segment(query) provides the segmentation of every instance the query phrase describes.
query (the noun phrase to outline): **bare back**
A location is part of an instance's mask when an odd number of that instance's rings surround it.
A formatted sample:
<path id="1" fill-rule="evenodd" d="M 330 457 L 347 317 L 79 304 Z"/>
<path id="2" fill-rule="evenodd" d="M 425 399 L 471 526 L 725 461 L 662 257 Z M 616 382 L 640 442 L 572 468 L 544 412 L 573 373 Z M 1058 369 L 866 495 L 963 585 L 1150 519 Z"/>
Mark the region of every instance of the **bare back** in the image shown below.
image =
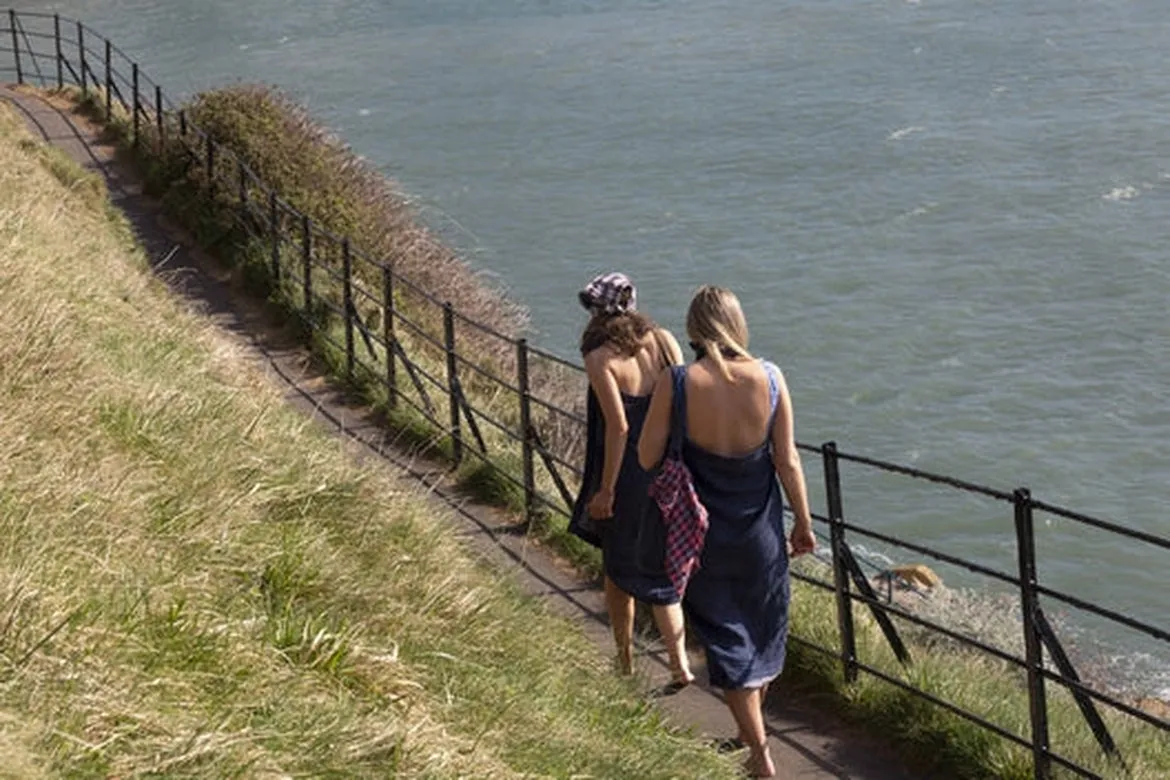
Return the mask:
<path id="1" fill-rule="evenodd" d="M 692 443 L 713 454 L 731 457 L 743 456 L 760 447 L 770 436 L 769 423 L 772 418 L 772 408 L 767 371 L 759 360 L 728 360 L 727 365 L 735 381 L 728 382 L 709 361 L 700 361 L 688 367 L 686 376 L 687 434 Z"/>
<path id="2" fill-rule="evenodd" d="M 594 351 L 604 355 L 605 367 L 613 377 L 621 393 L 631 396 L 648 396 L 653 391 L 655 383 L 663 368 L 673 362 L 665 353 L 654 333 L 650 332 L 643 337 L 639 351 L 633 356 L 619 355 L 606 345 Z M 667 334 L 666 338 L 673 339 Z"/>

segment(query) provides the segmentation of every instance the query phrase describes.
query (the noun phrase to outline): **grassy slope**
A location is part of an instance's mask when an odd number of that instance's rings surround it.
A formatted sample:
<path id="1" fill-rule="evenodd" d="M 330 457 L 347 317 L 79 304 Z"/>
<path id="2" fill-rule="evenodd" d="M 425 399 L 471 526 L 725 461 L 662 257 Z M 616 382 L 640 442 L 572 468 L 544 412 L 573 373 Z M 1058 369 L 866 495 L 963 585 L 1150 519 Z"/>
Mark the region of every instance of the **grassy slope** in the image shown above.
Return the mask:
<path id="1" fill-rule="evenodd" d="M 905 758 L 929 776 L 1023 780 L 1031 775 L 1031 753 L 865 674 L 856 685 L 845 685 L 837 663 L 794 643 L 790 647 L 784 687 L 788 690 L 800 688 L 822 696 L 825 704 L 851 721 L 896 745 Z M 1029 734 L 1027 697 L 1018 672 L 989 659 L 915 641 L 912 626 L 900 627 L 910 635 L 915 666 L 902 670 L 872 622 L 865 621 L 858 606 L 858 643 L 863 661 L 1025 737 Z M 1119 774 L 1106 762 L 1071 699 L 1050 685 L 1049 703 L 1054 748 L 1109 777 Z M 1121 716 L 1106 717 L 1135 778 L 1170 777 L 1170 742 L 1164 734 Z M 220 236 L 238 212 L 232 203 L 209 204 L 200 189 L 197 168 L 193 178 L 178 180 L 179 188 L 169 190 L 168 206 L 199 235 Z M 793 635 L 830 647 L 838 645 L 835 603 L 822 592 L 794 583 Z M 563 532 L 563 525 L 552 523 L 541 531 L 554 547 L 587 570 L 596 567 L 596 555 Z M 201 118 L 216 127 L 233 124 L 236 109 L 218 105 L 222 101 L 233 104 L 235 87 L 201 96 L 203 107 L 219 106 Z M 254 267 L 262 270 L 267 262 L 267 248 L 246 242 L 233 250 L 217 239 L 215 247 L 225 261 L 246 264 L 255 255 Z M 509 404 L 489 387 L 479 387 L 473 375 L 465 377 L 468 394 L 498 417 L 508 419 Z M 438 431 L 408 413 L 393 418 L 392 423 L 414 433 L 418 441 L 437 442 L 439 452 L 447 442 Z M 227 133 L 234 141 L 248 140 L 257 159 L 283 159 L 280 138 L 255 138 L 232 131 Z M 482 495 L 499 493 L 504 504 L 515 505 L 519 499 L 512 488 L 501 489 L 488 470 L 477 471 L 474 460 L 464 476 L 467 483 L 479 473 L 489 478 L 479 488 Z M 149 151 L 141 161 L 147 180 L 168 189 L 167 165 L 157 166 Z M 412 343 L 407 351 L 434 373 L 442 375 L 442 364 L 433 364 L 422 345 Z M 494 462 L 505 461 L 514 454 L 486 428 Z M 340 373 L 341 362 L 336 348 L 317 338 L 314 345 Z M 309 118 L 294 110 L 293 122 L 311 130 Z M 300 192 L 299 184 L 282 180 L 281 191 Z M 341 166 L 338 178 L 349 176 L 352 166 Z M 124 121 L 115 115 L 112 127 L 124 130 Z M 385 399 L 375 390 L 370 397 L 376 405 Z M 204 223 L 219 226 L 211 231 L 198 229 Z M 934 616 L 947 625 L 954 616 Z M 331 328 L 335 342 L 340 340 L 334 323 Z M 455 305 L 462 310 L 462 302 L 456 295 Z M 565 389 L 554 383 L 553 391 Z"/>
<path id="2" fill-rule="evenodd" d="M 657 714 L 610 674 L 597 651 L 572 625 L 545 615 L 502 580 L 468 560 L 426 503 L 406 485 L 350 462 L 338 444 L 306 424 L 214 328 L 173 301 L 149 273 L 124 224 L 110 214 L 97 184 L 24 136 L 12 114 L 0 106 L 0 432 L 0 759 L 12 777 L 160 774 L 180 776 L 465 776 L 732 777 L 731 766 L 687 738 L 666 731 Z"/>

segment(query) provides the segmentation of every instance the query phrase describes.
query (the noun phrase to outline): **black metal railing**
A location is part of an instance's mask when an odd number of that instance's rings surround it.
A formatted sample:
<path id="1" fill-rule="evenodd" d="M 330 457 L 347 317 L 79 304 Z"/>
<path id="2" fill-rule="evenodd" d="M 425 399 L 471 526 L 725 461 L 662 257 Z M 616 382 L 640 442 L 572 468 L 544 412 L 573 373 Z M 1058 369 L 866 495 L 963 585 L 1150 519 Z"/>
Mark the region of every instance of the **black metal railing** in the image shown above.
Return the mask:
<path id="1" fill-rule="evenodd" d="M 825 579 L 813 572 L 792 575 L 812 587 L 834 593 L 838 616 L 838 645 L 832 648 L 792 634 L 793 643 L 839 660 L 846 681 L 866 672 L 1032 752 L 1036 778 L 1048 778 L 1056 765 L 1086 778 L 1099 776 L 1053 749 L 1049 738 L 1049 683 L 1068 690 L 1104 753 L 1125 766 L 1098 704 L 1166 732 L 1170 722 L 1082 680 L 1064 649 L 1042 603 L 1046 598 L 1170 645 L 1170 631 L 1042 584 L 1037 574 L 1035 516 L 1040 512 L 1170 552 L 1169 539 L 1039 501 L 1025 488 L 1003 490 L 842 451 L 832 442 L 797 447 L 821 459 L 827 514 L 813 516 L 828 532 L 830 562 Z M 473 457 L 520 492 L 527 522 L 547 513 L 567 518 L 580 470 L 580 445 L 585 421 L 579 409 L 559 407 L 548 385 L 572 383 L 583 393 L 585 382 L 581 366 L 471 319 L 394 269 L 303 214 L 261 180 L 241 158 L 196 126 L 126 54 L 84 24 L 54 15 L 8 11 L 0 25 L 0 79 L 50 88 L 72 86 L 104 107 L 107 120 L 121 120 L 130 144 L 180 149 L 213 196 L 235 200 L 240 224 L 267 242 L 270 280 L 337 356 L 341 374 L 381 387 L 391 408 L 407 407 L 428 424 L 456 463 Z M 1007 572 L 848 521 L 843 506 L 841 463 L 918 482 L 926 482 L 1003 505 L 1015 529 L 1016 572 Z M 879 598 L 851 545 L 866 539 L 954 566 L 1014 589 L 1018 595 L 1023 656 L 929 619 L 889 598 Z M 901 665 L 912 666 L 913 655 L 897 626 L 924 631 L 1018 671 L 1027 690 L 1030 730 L 1024 735 L 912 684 L 912 676 L 897 674 L 858 657 L 854 605 L 868 609 Z"/>

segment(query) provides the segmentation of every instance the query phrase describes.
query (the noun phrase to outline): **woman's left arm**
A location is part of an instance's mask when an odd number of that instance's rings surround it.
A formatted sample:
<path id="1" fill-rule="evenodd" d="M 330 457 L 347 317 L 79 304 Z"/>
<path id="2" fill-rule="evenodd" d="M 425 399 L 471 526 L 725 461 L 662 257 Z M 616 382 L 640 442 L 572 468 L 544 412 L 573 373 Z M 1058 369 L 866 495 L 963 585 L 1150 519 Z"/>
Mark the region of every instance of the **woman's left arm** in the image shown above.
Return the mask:
<path id="1" fill-rule="evenodd" d="M 657 467 L 662 460 L 670 432 L 673 395 L 672 371 L 668 368 L 663 371 L 656 383 L 646 418 L 638 444 L 639 463 L 644 470 L 650 470 Z"/>
<path id="2" fill-rule="evenodd" d="M 774 468 L 793 512 L 794 521 L 789 540 L 792 555 L 797 556 L 813 552 L 816 547 L 816 540 L 812 529 L 806 484 L 801 461 L 794 437 L 793 409 L 790 394 L 783 374 L 777 370 L 778 397 L 772 434 Z"/>

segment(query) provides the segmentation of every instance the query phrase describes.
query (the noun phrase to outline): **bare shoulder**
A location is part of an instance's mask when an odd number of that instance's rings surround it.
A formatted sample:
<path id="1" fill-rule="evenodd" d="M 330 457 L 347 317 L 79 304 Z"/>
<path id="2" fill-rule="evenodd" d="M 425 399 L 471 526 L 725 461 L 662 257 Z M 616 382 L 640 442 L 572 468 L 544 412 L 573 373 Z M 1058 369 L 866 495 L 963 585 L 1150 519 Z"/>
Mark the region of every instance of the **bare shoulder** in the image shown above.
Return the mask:
<path id="1" fill-rule="evenodd" d="M 592 350 L 584 355 L 583 360 L 585 366 L 587 370 L 594 370 L 603 369 L 609 365 L 617 355 L 607 343 Z"/>
<path id="2" fill-rule="evenodd" d="M 679 343 L 673 333 L 668 329 L 664 327 L 658 326 L 656 331 L 663 340 L 677 348 Z"/>

